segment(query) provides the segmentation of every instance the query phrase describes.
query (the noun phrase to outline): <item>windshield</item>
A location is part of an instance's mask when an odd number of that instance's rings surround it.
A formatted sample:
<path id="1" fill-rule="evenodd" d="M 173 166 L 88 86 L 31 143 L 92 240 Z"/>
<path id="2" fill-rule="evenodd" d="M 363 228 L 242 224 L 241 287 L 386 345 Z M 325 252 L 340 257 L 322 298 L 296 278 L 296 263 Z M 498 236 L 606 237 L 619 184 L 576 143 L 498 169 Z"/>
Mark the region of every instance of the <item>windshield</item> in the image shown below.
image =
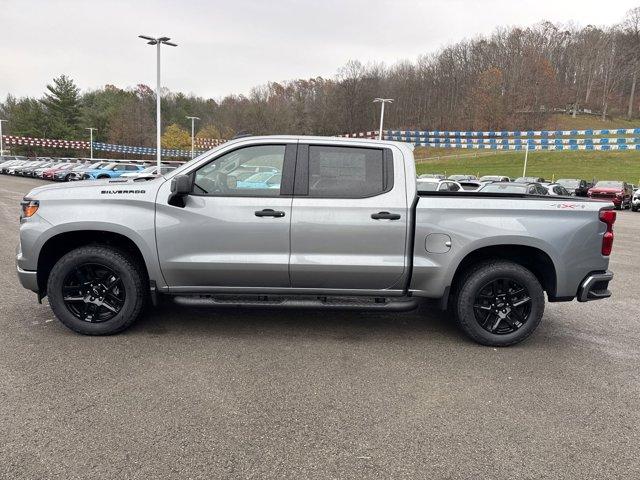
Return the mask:
<path id="1" fill-rule="evenodd" d="M 506 183 L 494 183 L 485 186 L 480 190 L 481 192 L 494 193 L 526 193 L 527 189 L 525 185 L 514 185 Z"/>
<path id="2" fill-rule="evenodd" d="M 560 179 L 555 183 L 557 183 L 561 185 L 566 188 L 575 188 L 579 187 L 579 182 L 578 180 L 568 179 Z"/>
<path id="3" fill-rule="evenodd" d="M 598 188 L 623 188 L 623 183 L 618 181 L 600 181 L 596 183 L 595 187 Z"/>

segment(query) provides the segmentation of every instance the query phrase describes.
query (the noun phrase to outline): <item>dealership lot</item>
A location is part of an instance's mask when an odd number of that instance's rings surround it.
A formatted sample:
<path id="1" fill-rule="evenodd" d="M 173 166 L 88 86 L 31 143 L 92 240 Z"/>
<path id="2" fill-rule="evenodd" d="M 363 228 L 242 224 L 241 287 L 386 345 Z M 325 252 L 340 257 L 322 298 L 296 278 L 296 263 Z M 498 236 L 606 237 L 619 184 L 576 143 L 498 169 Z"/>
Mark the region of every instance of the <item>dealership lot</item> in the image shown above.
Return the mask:
<path id="1" fill-rule="evenodd" d="M 29 189 L 44 182 L 31 179 L 0 176 L 0 288 L 0 329 L 0 478 L 141 478 L 182 476 L 194 478 L 634 478 L 640 474 L 640 326 L 637 241 L 640 236 L 640 214 L 620 211 L 611 268 L 617 275 L 611 285 L 614 295 L 608 302 L 549 304 L 543 324 L 527 342 L 505 350 L 474 345 L 451 326 L 445 314 L 426 308 L 403 314 L 290 310 L 197 310 L 166 306 L 150 311 L 130 330 L 116 337 L 80 337 L 60 325 L 50 310 L 16 282 L 13 253 L 17 241 L 19 200 Z"/>

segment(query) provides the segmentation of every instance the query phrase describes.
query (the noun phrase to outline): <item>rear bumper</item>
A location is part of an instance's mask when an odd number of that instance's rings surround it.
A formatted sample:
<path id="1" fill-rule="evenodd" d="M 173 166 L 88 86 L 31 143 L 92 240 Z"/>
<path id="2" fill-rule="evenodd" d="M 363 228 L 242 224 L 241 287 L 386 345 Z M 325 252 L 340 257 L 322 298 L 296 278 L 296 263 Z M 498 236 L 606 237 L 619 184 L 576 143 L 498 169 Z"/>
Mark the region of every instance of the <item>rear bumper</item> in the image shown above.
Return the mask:
<path id="1" fill-rule="evenodd" d="M 592 272 L 583 280 L 579 287 L 577 297 L 578 301 L 583 302 L 605 299 L 610 297 L 611 293 L 608 289 L 608 285 L 613 277 L 613 273 L 609 271 L 604 272 Z"/>

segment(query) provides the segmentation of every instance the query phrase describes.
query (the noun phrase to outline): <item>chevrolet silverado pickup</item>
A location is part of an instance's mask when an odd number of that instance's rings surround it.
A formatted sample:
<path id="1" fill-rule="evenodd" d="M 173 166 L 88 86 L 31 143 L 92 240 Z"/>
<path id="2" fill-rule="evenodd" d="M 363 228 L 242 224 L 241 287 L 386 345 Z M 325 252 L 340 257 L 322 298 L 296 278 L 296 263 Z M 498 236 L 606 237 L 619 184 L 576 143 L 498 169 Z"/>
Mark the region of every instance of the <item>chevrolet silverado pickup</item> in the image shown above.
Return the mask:
<path id="1" fill-rule="evenodd" d="M 585 199 L 493 192 L 418 191 L 412 146 L 399 142 L 321 137 L 271 136 L 241 138 L 224 144 L 158 178 L 141 183 L 121 178 L 37 187 L 23 198 L 17 261 L 18 276 L 24 287 L 47 299 L 56 317 L 73 331 L 91 335 L 113 334 L 131 326 L 146 305 L 170 298 L 181 305 L 224 306 L 345 308 L 396 311 L 413 309 L 426 299 L 433 308 L 448 309 L 458 326 L 473 340 L 486 345 L 507 346 L 527 338 L 541 322 L 546 301 L 584 301 L 608 298 L 612 273 L 608 271 L 616 215 L 610 203 Z M 246 173 L 259 166 L 277 172 L 264 182 L 247 181 Z"/>

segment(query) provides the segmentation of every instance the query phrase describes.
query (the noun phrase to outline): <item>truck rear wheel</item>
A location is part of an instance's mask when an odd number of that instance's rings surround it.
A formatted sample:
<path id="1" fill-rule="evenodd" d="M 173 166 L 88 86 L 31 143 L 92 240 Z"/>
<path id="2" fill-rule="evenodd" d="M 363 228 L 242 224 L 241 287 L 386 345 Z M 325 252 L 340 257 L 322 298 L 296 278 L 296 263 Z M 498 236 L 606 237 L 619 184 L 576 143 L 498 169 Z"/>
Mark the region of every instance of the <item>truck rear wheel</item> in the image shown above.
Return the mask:
<path id="1" fill-rule="evenodd" d="M 533 273 L 520 265 L 507 261 L 496 260 L 481 263 L 468 271 L 458 291 L 454 304 L 457 324 L 466 334 L 478 343 L 491 346 L 509 346 L 520 342 L 532 334 L 541 322 L 544 311 L 545 302 L 543 289 Z"/>
<path id="2" fill-rule="evenodd" d="M 66 254 L 56 263 L 51 271 L 47 285 L 47 293 L 50 305 L 57 318 L 67 327 L 79 333 L 90 335 L 105 335 L 117 333 L 129 327 L 138 317 L 145 303 L 146 295 L 144 276 L 139 266 L 129 255 L 113 247 L 96 245 L 80 247 Z"/>

